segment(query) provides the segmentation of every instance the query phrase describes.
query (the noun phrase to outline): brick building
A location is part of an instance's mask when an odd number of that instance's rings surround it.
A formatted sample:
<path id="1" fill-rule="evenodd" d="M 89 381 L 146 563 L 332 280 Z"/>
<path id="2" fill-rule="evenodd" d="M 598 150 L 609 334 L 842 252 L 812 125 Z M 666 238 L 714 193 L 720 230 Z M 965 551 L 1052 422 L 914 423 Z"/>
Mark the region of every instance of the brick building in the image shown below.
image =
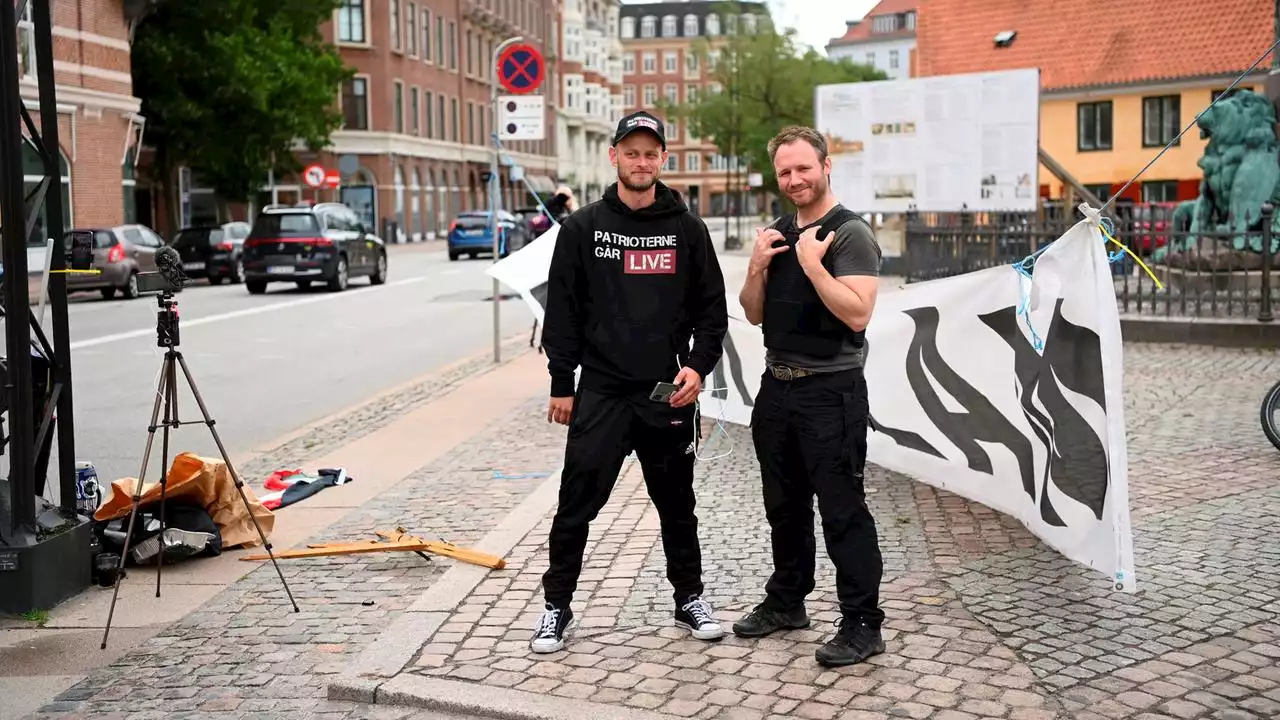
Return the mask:
<path id="1" fill-rule="evenodd" d="M 716 40 L 732 33 L 755 33 L 769 22 L 765 3 L 746 1 L 731 3 L 695 0 L 622 5 L 619 31 L 623 45 L 623 112 L 641 109 L 663 115 L 656 107 L 659 96 L 675 103 L 689 102 L 702 92 L 718 92 L 717 83 L 711 81 L 711 68 L 717 56 Z M 704 215 L 719 216 L 741 212 L 756 213 L 757 195 L 742 191 L 747 182 L 749 169 L 733 159 L 721 156 L 713 144 L 692 135 L 676 121 L 667 121 L 669 159 L 662 173 L 664 182 L 680 191 L 694 210 Z M 697 51 L 699 38 L 707 38 L 711 47 L 705 64 Z M 730 185 L 738 190 L 726 194 Z M 725 12 L 734 6 L 738 12 Z"/>
<path id="2" fill-rule="evenodd" d="M 343 0 L 331 19 L 320 27 L 323 38 L 337 46 L 344 63 L 355 71 L 354 79 L 335 91 L 335 103 L 344 116 L 344 126 L 332 134 L 330 146 L 317 154 L 300 149 L 297 157 L 304 166 L 315 163 L 337 173 L 344 155 L 355 161 L 353 172 L 340 172 L 340 187 L 312 189 L 299 177 L 271 177 L 250 207 L 229 207 L 231 219 L 247 219 L 266 204 L 341 201 L 352 207 L 372 229 L 383 233 L 389 220 L 400 229 L 386 240 L 406 242 L 442 237 L 453 217 L 460 211 L 486 209 L 489 201 L 481 173 L 490 170 L 492 124 L 490 97 L 493 48 L 516 34 L 554 59 L 558 0 Z M 523 169 L 529 186 L 543 195 L 554 190 L 557 163 L 554 124 L 558 82 L 551 58 L 540 91 L 547 96 L 546 140 L 506 142 L 504 156 Z M 184 224 L 216 221 L 219 211 L 216 195 L 189 172 L 182 172 L 177 189 L 184 201 L 178 218 Z M 534 204 L 523 183 L 512 181 L 506 166 L 501 168 L 502 206 L 507 209 Z"/>
<path id="3" fill-rule="evenodd" d="M 62 193 L 66 227 L 108 226 L 136 220 L 134 163 L 141 126 L 140 102 L 132 93 L 129 29 L 122 0 L 51 0 L 54 66 L 62 171 Z M 38 128 L 40 123 L 32 6 L 29 2 L 18 19 L 20 94 Z M 38 154 L 28 138 L 22 157 L 27 194 L 31 192 L 44 176 Z M 50 233 L 43 210 L 31 237 L 31 269 L 37 272 L 44 260 L 43 246 Z"/>

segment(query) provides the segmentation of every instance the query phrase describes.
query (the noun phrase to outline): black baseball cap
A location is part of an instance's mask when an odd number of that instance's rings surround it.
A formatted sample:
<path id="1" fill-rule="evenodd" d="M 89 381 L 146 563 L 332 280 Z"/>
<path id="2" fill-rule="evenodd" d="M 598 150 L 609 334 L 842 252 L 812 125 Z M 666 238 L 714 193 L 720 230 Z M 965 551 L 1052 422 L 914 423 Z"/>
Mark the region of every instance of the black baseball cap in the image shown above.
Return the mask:
<path id="1" fill-rule="evenodd" d="M 647 131 L 655 135 L 660 142 L 663 150 L 667 149 L 664 123 L 653 115 L 644 111 L 639 111 L 621 118 L 612 143 L 615 146 L 629 134 L 639 131 Z"/>

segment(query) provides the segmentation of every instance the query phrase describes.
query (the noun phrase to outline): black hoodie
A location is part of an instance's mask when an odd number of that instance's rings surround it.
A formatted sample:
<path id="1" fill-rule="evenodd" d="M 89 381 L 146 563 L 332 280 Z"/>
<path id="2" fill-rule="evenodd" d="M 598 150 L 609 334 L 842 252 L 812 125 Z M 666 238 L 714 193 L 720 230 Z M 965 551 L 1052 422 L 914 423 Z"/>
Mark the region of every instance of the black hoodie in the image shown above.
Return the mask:
<path id="1" fill-rule="evenodd" d="M 582 366 L 581 386 L 602 392 L 621 394 L 650 392 L 656 382 L 671 382 L 684 364 L 706 379 L 720 359 L 728 326 L 724 279 L 706 225 L 689 211 L 679 193 L 658 181 L 654 204 L 634 211 L 620 200 L 616 183 L 607 188 L 602 199 L 571 213 L 559 230 L 549 272 L 542 344 L 548 358 L 552 397 L 574 396 L 574 372 Z"/>

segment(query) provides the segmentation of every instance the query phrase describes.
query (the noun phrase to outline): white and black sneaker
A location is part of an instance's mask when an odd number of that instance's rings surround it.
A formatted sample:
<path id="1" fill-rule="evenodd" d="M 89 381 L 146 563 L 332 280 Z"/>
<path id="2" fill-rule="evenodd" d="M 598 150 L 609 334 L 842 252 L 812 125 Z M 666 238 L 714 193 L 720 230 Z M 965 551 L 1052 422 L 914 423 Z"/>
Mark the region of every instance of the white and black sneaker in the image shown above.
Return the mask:
<path id="1" fill-rule="evenodd" d="M 700 597 L 694 596 L 687 599 L 675 612 L 675 621 L 678 626 L 688 629 L 696 640 L 720 640 L 725 634 L 723 628 L 716 620 L 711 605 Z"/>
<path id="2" fill-rule="evenodd" d="M 530 646 L 533 653 L 551 653 L 559 651 L 565 647 L 565 634 L 573 619 L 573 614 L 570 608 L 557 608 L 548 602 L 537 624 Z"/>

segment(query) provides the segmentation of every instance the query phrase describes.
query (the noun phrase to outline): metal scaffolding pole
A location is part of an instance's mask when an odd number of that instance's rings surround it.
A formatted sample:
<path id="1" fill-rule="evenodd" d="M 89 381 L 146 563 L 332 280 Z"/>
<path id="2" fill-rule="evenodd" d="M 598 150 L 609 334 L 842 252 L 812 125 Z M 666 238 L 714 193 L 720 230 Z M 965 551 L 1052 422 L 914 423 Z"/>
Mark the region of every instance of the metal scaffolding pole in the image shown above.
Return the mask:
<path id="1" fill-rule="evenodd" d="M 70 516 L 76 509 L 74 431 L 70 388 L 69 339 L 65 273 L 66 265 L 61 174 L 51 21 L 50 0 L 20 0 L 16 3 L 0 3 L 0 157 L 6 160 L 0 180 L 0 235 L 4 272 L 3 291 L 7 370 L 4 389 L 8 403 L 10 509 L 10 534 L 33 543 L 36 531 L 36 497 L 44 483 L 37 467 L 37 445 L 52 420 L 53 408 L 46 410 L 44 419 L 37 418 L 32 369 L 33 331 L 41 353 L 50 360 L 53 374 L 52 397 L 56 400 L 61 508 Z M 51 348 L 36 317 L 32 314 L 28 293 L 27 244 L 43 208 L 46 220 L 44 229 L 52 240 L 49 291 L 55 340 Z M 20 94 L 18 21 L 31 3 L 40 124 L 38 129 Z M 24 129 L 43 167 L 43 177 L 28 199 L 24 183 Z"/>

